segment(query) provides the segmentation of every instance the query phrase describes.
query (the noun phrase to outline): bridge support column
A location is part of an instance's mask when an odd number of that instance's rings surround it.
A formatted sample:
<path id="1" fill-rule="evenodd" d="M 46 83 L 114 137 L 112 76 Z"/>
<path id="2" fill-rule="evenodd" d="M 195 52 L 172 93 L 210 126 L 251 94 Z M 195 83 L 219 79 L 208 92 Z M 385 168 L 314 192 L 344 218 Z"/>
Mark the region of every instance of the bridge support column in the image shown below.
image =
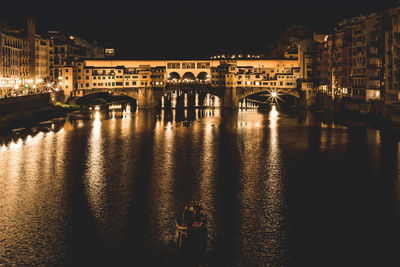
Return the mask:
<path id="1" fill-rule="evenodd" d="M 153 90 L 151 87 L 147 87 L 143 88 L 139 88 L 138 93 L 138 106 L 140 109 L 147 108 L 154 108 L 157 106 L 157 102 L 154 95 Z"/>
<path id="2" fill-rule="evenodd" d="M 239 99 L 237 95 L 237 91 L 236 87 L 226 87 L 224 91 L 223 100 L 223 108 L 230 109 L 238 109 L 239 107 Z"/>

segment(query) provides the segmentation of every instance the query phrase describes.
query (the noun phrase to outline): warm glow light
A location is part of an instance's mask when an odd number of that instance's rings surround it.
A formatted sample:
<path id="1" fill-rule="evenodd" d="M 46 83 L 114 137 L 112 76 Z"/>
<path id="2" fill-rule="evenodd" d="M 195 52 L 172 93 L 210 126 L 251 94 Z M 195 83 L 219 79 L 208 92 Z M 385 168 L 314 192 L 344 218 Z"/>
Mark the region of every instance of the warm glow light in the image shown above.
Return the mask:
<path id="1" fill-rule="evenodd" d="M 270 128 L 274 128 L 274 130 L 277 126 L 277 123 L 279 115 L 279 112 L 277 110 L 275 105 L 273 105 L 271 110 L 269 114 L 270 124 Z"/>
<path id="2" fill-rule="evenodd" d="M 277 93 L 276 92 L 272 92 L 271 95 L 274 99 L 275 98 L 277 97 Z"/>
<path id="3" fill-rule="evenodd" d="M 168 122 L 166 126 L 167 131 L 168 130 L 171 130 L 172 128 L 172 123 L 170 122 Z"/>
<path id="4" fill-rule="evenodd" d="M 94 125 L 97 126 L 101 123 L 100 120 L 100 113 L 101 112 L 97 111 L 96 110 L 95 117 Z"/>
<path id="5" fill-rule="evenodd" d="M 104 179 L 105 175 L 104 166 L 105 157 L 103 153 L 103 140 L 101 128 L 100 111 L 95 111 L 94 118 L 92 127 L 88 141 L 88 147 L 87 166 L 84 179 L 84 182 L 89 205 L 93 213 L 95 218 L 100 218 L 101 211 L 104 203 L 102 200 L 104 196 L 104 191 L 105 183 Z"/>

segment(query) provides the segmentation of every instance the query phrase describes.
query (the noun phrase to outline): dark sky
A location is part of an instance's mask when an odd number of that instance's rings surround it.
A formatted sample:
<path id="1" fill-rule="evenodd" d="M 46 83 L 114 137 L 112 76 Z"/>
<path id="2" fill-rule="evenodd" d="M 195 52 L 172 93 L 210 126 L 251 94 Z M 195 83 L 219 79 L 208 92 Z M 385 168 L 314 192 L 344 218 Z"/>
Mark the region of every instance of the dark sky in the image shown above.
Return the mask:
<path id="1" fill-rule="evenodd" d="M 1 5 L 0 20 L 18 26 L 25 26 L 25 16 L 36 16 L 39 30 L 62 30 L 92 40 L 96 40 L 102 45 L 118 48 L 120 56 L 132 58 L 179 58 L 190 57 L 205 58 L 222 52 L 265 53 L 269 44 L 277 37 L 282 29 L 295 24 L 302 25 L 323 32 L 329 31 L 342 18 L 375 12 L 395 5 L 397 0 L 338 0 L 332 1 L 316 0 L 252 1 L 254 0 L 230 1 L 207 0 L 197 1 L 186 0 L 182 1 L 152 1 L 148 0 L 132 1 L 109 0 L 103 1 L 66 1 L 60 0 L 46 1 L 12 1 L 8 0 Z"/>

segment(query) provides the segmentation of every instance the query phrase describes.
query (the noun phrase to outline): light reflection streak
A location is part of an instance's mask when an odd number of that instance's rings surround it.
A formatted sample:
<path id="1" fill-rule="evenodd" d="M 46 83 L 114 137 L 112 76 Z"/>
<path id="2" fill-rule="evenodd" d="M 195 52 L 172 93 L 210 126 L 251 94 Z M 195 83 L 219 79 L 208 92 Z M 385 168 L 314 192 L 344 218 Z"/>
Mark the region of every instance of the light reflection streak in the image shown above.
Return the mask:
<path id="1" fill-rule="evenodd" d="M 125 109 L 122 113 L 123 117 L 123 119 L 130 118 L 131 116 L 131 106 L 128 104 Z"/>
<path id="2" fill-rule="evenodd" d="M 51 257 L 51 253 L 60 253 L 63 248 L 52 247 L 56 244 L 60 244 L 61 240 L 65 240 L 64 227 L 59 227 L 57 236 L 50 240 L 47 235 L 36 235 L 37 229 L 51 229 L 57 225 L 63 225 L 64 221 L 60 220 L 63 216 L 64 182 L 58 177 L 64 177 L 64 171 L 65 130 L 57 133 L 50 132 L 45 134 L 41 132 L 34 136 L 28 135 L 24 142 L 21 137 L 15 142 L 11 142 L 4 152 L 0 154 L 0 160 L 5 168 L 0 169 L 0 191 L 0 225 L 6 226 L 10 230 L 5 233 L 0 230 L 0 240 L 9 239 L 5 247 L 11 250 L 22 246 L 31 248 L 30 254 L 41 252 L 44 258 Z"/>
<path id="3" fill-rule="evenodd" d="M 132 120 L 131 118 L 130 105 L 127 105 L 124 116 L 121 121 L 121 133 L 123 138 L 128 138 L 130 134 L 131 124 Z"/>
<path id="4" fill-rule="evenodd" d="M 252 111 L 239 114 L 238 126 L 240 129 L 240 140 L 243 145 L 239 147 L 239 151 L 243 164 L 243 186 L 242 193 L 240 197 L 242 213 L 252 215 L 241 217 L 241 223 L 242 249 L 241 254 L 245 254 L 251 251 L 259 251 L 253 261 L 245 264 L 252 265 L 257 262 L 269 262 L 272 266 L 280 262 L 285 255 L 280 254 L 284 249 L 287 242 L 287 238 L 288 234 L 285 225 L 287 219 L 284 214 L 286 204 L 283 195 L 284 186 L 282 179 L 282 163 L 279 138 L 279 113 L 274 105 L 268 115 L 268 122 L 269 136 L 264 136 L 265 130 L 262 129 L 264 121 L 264 117 Z"/>
<path id="5" fill-rule="evenodd" d="M 167 122 L 166 129 L 167 131 L 171 131 L 172 127 L 172 124 L 169 120 L 169 122 Z"/>
<path id="6" fill-rule="evenodd" d="M 273 106 L 269 114 L 269 125 L 270 131 L 268 159 L 266 167 L 267 179 L 265 180 L 266 196 L 265 194 L 266 200 L 263 204 L 263 207 L 265 216 L 262 217 L 261 224 L 265 226 L 265 233 L 273 242 L 268 242 L 264 241 L 263 247 L 271 261 L 272 262 L 280 262 L 278 251 L 282 251 L 282 249 L 285 245 L 287 236 L 287 229 L 281 224 L 285 223 L 286 218 L 282 215 L 284 210 L 286 210 L 286 203 L 283 196 L 284 192 L 283 191 L 284 186 L 282 182 L 282 167 L 281 153 L 279 143 L 279 135 L 278 131 L 279 113 L 276 108 L 276 106 Z"/>
<path id="7" fill-rule="evenodd" d="M 215 144 L 215 140 L 214 129 L 213 124 L 218 125 L 220 121 L 213 121 L 210 117 L 208 123 L 207 121 L 206 126 L 201 133 L 201 128 L 194 129 L 194 134 L 202 134 L 203 139 L 201 145 L 202 153 L 202 162 L 200 171 L 199 184 L 200 189 L 199 196 L 200 204 L 206 211 L 210 219 L 208 224 L 211 229 L 216 229 L 214 214 L 209 211 L 215 211 L 215 192 L 216 182 L 214 170 L 216 169 L 216 163 L 217 161 L 216 156 L 216 152 L 217 148 Z M 209 235 L 208 242 L 212 242 L 216 237 L 212 235 L 215 234 L 215 231 L 209 231 Z"/>
<path id="8" fill-rule="evenodd" d="M 104 200 L 104 191 L 106 184 L 104 173 L 104 166 L 103 143 L 101 128 L 102 123 L 100 119 L 100 111 L 95 111 L 93 123 L 88 142 L 87 160 L 86 164 L 85 181 L 89 205 L 95 217 L 99 220 L 102 216 L 102 211 L 104 207 L 103 198 Z"/>
<path id="9" fill-rule="evenodd" d="M 171 240 L 171 228 L 165 226 L 165 222 L 170 222 L 173 226 L 173 218 L 170 216 L 175 212 L 172 207 L 172 203 L 174 195 L 173 190 L 173 184 L 174 186 L 173 177 L 174 155 L 174 149 L 175 145 L 174 140 L 175 131 L 172 131 L 172 125 L 169 121 L 165 129 L 161 127 L 156 128 L 154 139 L 154 150 L 153 155 L 155 163 L 153 173 L 155 177 L 152 187 L 156 187 L 152 191 L 158 193 L 154 195 L 155 211 L 157 220 L 155 222 L 157 231 L 160 237 L 160 241 L 165 245 Z"/>

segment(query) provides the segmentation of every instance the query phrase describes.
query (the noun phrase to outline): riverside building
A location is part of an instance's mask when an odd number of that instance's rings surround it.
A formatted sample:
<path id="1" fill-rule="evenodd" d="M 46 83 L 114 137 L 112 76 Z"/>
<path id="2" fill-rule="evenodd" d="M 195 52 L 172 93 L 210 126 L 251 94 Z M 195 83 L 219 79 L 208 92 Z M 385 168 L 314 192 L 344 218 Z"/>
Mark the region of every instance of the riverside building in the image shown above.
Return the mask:
<path id="1" fill-rule="evenodd" d="M 376 100 L 383 101 L 387 104 L 396 103 L 400 101 L 400 65 L 399 57 L 400 53 L 400 28 L 399 24 L 400 14 L 400 7 L 395 7 L 379 13 L 376 13 L 365 16 L 360 16 L 342 21 L 326 39 L 321 43 L 315 45 L 313 50 L 314 66 L 314 80 L 319 92 L 327 94 L 333 97 L 347 97 L 367 102 Z"/>
<path id="2" fill-rule="evenodd" d="M 43 87 L 44 82 L 51 80 L 50 69 L 52 65 L 52 57 L 54 45 L 53 41 L 44 37 L 36 33 L 36 24 L 34 18 L 28 18 L 26 30 L 14 29 L 4 24 L 0 24 L 0 96 L 23 94 L 36 91 Z"/>

